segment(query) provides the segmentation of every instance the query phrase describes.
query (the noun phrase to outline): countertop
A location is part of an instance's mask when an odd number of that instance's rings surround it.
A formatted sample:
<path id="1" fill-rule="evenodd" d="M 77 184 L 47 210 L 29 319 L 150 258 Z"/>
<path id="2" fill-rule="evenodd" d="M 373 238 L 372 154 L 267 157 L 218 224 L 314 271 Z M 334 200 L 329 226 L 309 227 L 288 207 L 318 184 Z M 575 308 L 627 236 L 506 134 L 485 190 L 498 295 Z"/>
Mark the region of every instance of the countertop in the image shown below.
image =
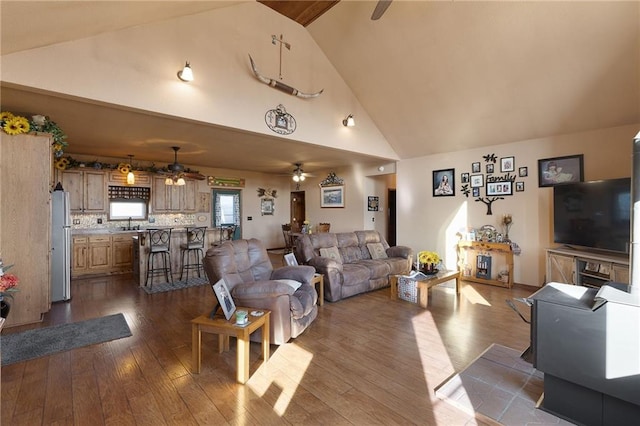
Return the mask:
<path id="1" fill-rule="evenodd" d="M 135 235 L 139 233 L 143 233 L 147 231 L 147 228 L 142 228 L 138 230 L 122 230 L 118 228 L 86 228 L 84 229 L 72 229 L 71 235 L 89 235 L 112 234 L 130 234 Z M 185 233 L 187 227 L 196 227 L 196 225 L 180 225 L 180 227 L 161 226 L 155 227 L 148 227 L 148 229 L 166 229 L 171 228 L 172 232 L 179 233 Z M 207 231 L 210 232 L 212 231 L 219 232 L 219 228 L 214 228 L 208 227 Z"/>

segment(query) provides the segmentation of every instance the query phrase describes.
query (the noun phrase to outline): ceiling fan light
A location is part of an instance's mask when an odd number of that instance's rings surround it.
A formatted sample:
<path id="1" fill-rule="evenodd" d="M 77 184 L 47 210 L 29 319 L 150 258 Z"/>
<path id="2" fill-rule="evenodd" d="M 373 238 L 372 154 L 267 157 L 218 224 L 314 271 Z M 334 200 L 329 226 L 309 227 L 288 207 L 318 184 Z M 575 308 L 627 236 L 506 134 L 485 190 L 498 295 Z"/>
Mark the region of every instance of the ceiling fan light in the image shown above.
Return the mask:
<path id="1" fill-rule="evenodd" d="M 180 179 L 179 177 L 175 183 L 175 185 L 180 186 L 184 186 L 186 183 L 184 178 L 180 177 Z"/>
<path id="2" fill-rule="evenodd" d="M 172 184 L 173 186 L 173 179 L 171 177 L 167 177 L 165 180 L 165 185 L 171 186 Z"/>
<path id="3" fill-rule="evenodd" d="M 299 177 L 300 182 L 301 181 L 304 181 L 305 179 L 305 177 L 302 173 Z"/>
<path id="4" fill-rule="evenodd" d="M 300 180 L 300 176 L 296 175 L 293 175 L 293 181 L 295 182 L 299 182 Z"/>
<path id="5" fill-rule="evenodd" d="M 178 77 L 181 81 L 188 82 L 190 82 L 194 80 L 194 78 L 192 70 L 189 62 L 186 62 L 184 68 L 177 73 Z"/>

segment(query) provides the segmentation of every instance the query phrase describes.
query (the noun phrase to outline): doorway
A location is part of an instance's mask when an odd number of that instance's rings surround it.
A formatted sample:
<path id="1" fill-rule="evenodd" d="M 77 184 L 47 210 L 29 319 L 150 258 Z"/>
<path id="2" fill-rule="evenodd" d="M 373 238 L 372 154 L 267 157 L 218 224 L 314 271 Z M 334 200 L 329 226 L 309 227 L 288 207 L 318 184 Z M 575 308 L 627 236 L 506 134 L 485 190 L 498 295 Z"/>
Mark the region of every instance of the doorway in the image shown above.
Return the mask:
<path id="1" fill-rule="evenodd" d="M 232 226 L 233 234 L 228 237 L 233 240 L 238 239 L 242 236 L 241 225 L 241 190 L 226 190 L 212 189 L 213 207 L 212 227 L 219 228 Z"/>
<path id="2" fill-rule="evenodd" d="M 397 241 L 396 240 L 396 189 L 388 189 L 388 210 L 387 237 L 387 241 L 390 246 L 395 246 Z"/>
<path id="3" fill-rule="evenodd" d="M 300 232 L 303 223 L 305 219 L 306 214 L 305 193 L 304 191 L 292 191 L 290 195 L 290 214 L 291 228 L 292 232 Z"/>

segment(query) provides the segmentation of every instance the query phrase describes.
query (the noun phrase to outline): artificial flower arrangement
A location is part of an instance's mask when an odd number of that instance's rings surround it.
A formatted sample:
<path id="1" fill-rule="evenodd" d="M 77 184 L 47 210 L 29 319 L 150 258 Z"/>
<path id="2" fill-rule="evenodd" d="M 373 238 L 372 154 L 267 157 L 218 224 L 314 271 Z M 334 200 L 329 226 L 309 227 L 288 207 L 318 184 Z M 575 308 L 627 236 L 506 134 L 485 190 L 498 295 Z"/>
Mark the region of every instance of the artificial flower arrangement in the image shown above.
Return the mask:
<path id="1" fill-rule="evenodd" d="M 10 293 L 18 291 L 17 286 L 19 284 L 19 280 L 17 276 L 13 274 L 6 273 L 13 265 L 3 267 L 0 260 L 0 302 L 6 297 L 13 299 L 13 297 Z"/>
<path id="2" fill-rule="evenodd" d="M 6 111 L 0 113 L 0 127 L 6 133 L 10 135 L 15 135 L 33 132 L 40 132 L 49 133 L 53 136 L 53 141 L 52 145 L 54 150 L 54 156 L 59 159 L 63 154 L 65 148 L 69 145 L 66 141 L 67 136 L 54 121 L 51 121 L 48 116 L 38 115 L 33 115 L 29 121 L 26 117 L 20 116 Z"/>
<path id="3" fill-rule="evenodd" d="M 438 253 L 430 251 L 420 251 L 418 254 L 418 262 L 421 264 L 435 264 L 433 265 L 440 263 L 441 259 Z"/>

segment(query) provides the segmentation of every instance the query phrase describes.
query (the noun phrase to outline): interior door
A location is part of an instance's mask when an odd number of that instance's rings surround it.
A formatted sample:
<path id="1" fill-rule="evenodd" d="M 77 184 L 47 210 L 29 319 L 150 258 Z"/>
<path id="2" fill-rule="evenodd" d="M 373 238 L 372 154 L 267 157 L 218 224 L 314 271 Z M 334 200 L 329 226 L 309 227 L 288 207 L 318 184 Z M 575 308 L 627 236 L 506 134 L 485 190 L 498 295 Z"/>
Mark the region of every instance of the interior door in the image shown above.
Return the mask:
<path id="1" fill-rule="evenodd" d="M 388 189 L 388 209 L 387 240 L 390 246 L 395 246 L 396 244 L 396 189 Z"/>
<path id="2" fill-rule="evenodd" d="M 305 193 L 304 191 L 292 191 L 290 197 L 290 217 L 292 229 L 292 232 L 300 232 L 303 223 L 305 219 L 306 214 Z"/>

